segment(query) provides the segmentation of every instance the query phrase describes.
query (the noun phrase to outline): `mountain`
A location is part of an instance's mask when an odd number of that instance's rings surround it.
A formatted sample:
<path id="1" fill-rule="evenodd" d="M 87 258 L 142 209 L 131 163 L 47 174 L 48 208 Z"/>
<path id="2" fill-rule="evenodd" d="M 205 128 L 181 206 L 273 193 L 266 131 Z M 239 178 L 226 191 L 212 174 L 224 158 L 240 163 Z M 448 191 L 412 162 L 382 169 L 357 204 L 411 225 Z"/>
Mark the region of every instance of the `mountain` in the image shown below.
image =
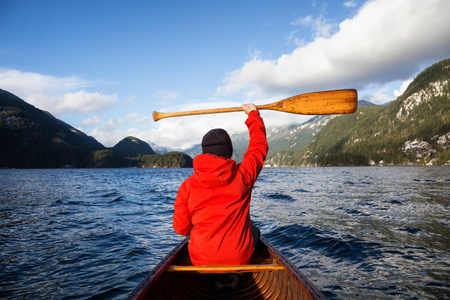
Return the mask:
<path id="1" fill-rule="evenodd" d="M 384 106 L 388 104 L 378 105 L 377 105 L 371 102 L 364 100 L 358 100 L 358 104 L 357 107 L 359 108 L 369 106 Z"/>
<path id="2" fill-rule="evenodd" d="M 115 145 L 112 149 L 115 152 L 126 157 L 134 157 L 140 155 L 149 155 L 156 154 L 150 146 L 149 144 L 137 138 L 130 136 L 128 136 Z"/>
<path id="3" fill-rule="evenodd" d="M 202 153 L 202 149 L 201 144 L 195 144 L 195 145 L 187 149 L 183 149 L 182 152 L 183 152 L 189 155 L 194 158 L 196 156 Z M 181 151 L 180 149 L 174 149 L 177 151 Z"/>
<path id="4" fill-rule="evenodd" d="M 158 154 L 162 154 L 173 151 L 173 150 L 167 147 L 165 147 L 159 146 L 155 144 L 150 142 L 149 144 L 153 151 L 157 153 Z"/>
<path id="5" fill-rule="evenodd" d="M 107 149 L 96 140 L 53 116 L 49 113 L 38 109 L 12 94 L 0 89 L 0 168 L 35 168 L 88 167 L 94 168 L 143 167 L 159 168 L 174 167 L 192 167 L 192 158 L 182 152 L 171 152 L 160 155 L 155 153 L 148 144 L 134 137 L 125 138 L 111 149 Z"/>
<path id="6" fill-rule="evenodd" d="M 354 165 L 399 165 L 450 164 L 450 60 L 446 59 L 431 66 L 419 74 L 410 84 L 403 94 L 394 101 L 385 106 L 377 107 L 360 107 L 355 114 L 342 115 L 330 121 L 311 142 L 304 150 L 295 153 L 294 157 L 289 161 L 285 160 L 286 165 L 299 166 Z"/>
<path id="7" fill-rule="evenodd" d="M 338 115 L 319 115 L 302 124 L 295 124 L 285 128 L 268 129 L 267 133 L 269 145 L 269 150 L 268 157 L 266 161 L 266 165 L 275 166 L 280 166 L 288 164 L 293 158 L 295 153 L 305 148 L 313 139 L 327 124 L 327 123 Z"/>
<path id="8" fill-rule="evenodd" d="M 299 125 L 292 125 L 287 128 L 278 128 L 274 130 L 268 130 L 268 139 L 270 148 L 266 162 L 266 165 L 273 166 L 291 166 L 296 158 L 296 153 L 300 152 L 308 146 L 314 138 L 328 123 L 330 121 L 339 116 L 340 115 L 318 115 Z M 379 106 L 377 105 L 365 100 L 358 100 L 358 108 L 370 106 Z"/>
<path id="9" fill-rule="evenodd" d="M 94 139 L 53 116 L 49 113 L 38 109 L 12 94 L 6 91 L 0 89 L 0 138 L 1 142 L 0 153 L 0 167 L 30 168 L 49 167 L 60 167 L 68 165 L 74 166 L 85 165 L 89 159 L 89 154 L 93 151 L 104 149 L 105 147 Z"/>

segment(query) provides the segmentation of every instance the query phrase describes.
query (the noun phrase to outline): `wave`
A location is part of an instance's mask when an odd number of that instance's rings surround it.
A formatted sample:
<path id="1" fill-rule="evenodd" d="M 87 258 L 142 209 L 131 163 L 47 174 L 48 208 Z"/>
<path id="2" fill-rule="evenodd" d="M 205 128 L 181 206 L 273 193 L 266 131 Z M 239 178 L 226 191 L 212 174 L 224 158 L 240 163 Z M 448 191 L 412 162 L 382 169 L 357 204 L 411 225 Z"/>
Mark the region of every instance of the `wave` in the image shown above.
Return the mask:
<path id="1" fill-rule="evenodd" d="M 336 263 L 344 261 L 355 263 L 363 263 L 367 257 L 379 257 L 383 254 L 378 250 L 381 246 L 380 244 L 363 240 L 347 234 L 343 235 L 315 227 L 295 224 L 280 227 L 266 234 L 267 238 L 275 244 L 284 247 L 295 249 L 301 253 L 308 253 L 313 251 L 320 255 L 334 259 Z"/>
<path id="2" fill-rule="evenodd" d="M 265 194 L 265 197 L 275 200 L 289 201 L 290 202 L 296 201 L 296 199 L 288 195 L 281 193 L 277 192 L 275 193 Z"/>

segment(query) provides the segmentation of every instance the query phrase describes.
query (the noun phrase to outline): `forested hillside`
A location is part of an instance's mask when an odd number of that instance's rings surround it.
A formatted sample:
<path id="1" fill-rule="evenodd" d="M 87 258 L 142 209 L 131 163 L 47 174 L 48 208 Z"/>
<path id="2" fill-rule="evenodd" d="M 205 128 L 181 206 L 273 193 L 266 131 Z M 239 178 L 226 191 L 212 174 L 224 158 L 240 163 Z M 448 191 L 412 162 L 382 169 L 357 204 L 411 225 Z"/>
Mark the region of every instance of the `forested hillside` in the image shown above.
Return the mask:
<path id="1" fill-rule="evenodd" d="M 289 165 L 323 166 L 330 165 L 393 165 L 432 164 L 441 165 L 450 163 L 450 94 L 449 90 L 450 70 L 450 59 L 446 59 L 428 68 L 418 75 L 398 99 L 383 107 L 363 107 L 353 114 L 340 116 L 330 121 L 304 150 L 295 154 L 295 158 Z"/>
<path id="2" fill-rule="evenodd" d="M 130 157 L 134 157 L 140 155 L 138 154 L 145 155 L 151 155 L 156 154 L 150 146 L 149 144 L 137 138 L 130 136 L 128 136 L 115 145 L 112 149 L 115 152 L 124 156 Z"/>
<path id="3" fill-rule="evenodd" d="M 29 168 L 94 167 L 108 168 L 113 167 L 150 167 L 154 168 L 173 167 L 192 167 L 192 159 L 188 155 L 178 152 L 171 152 L 160 155 L 156 154 L 148 144 L 134 137 L 126 137 L 110 150 L 106 148 L 96 140 L 53 116 L 49 113 L 38 109 L 12 94 L 0 89 L 0 168 Z"/>
<path id="4" fill-rule="evenodd" d="M 40 110 L 24 101 L 12 94 L 0 89 L 0 167 L 29 168 L 46 168 L 63 167 L 67 165 L 73 166 L 86 165 L 90 159 L 90 152 L 103 149 L 106 148 L 93 138 L 92 138 L 62 121 L 57 119 L 47 112 Z"/>

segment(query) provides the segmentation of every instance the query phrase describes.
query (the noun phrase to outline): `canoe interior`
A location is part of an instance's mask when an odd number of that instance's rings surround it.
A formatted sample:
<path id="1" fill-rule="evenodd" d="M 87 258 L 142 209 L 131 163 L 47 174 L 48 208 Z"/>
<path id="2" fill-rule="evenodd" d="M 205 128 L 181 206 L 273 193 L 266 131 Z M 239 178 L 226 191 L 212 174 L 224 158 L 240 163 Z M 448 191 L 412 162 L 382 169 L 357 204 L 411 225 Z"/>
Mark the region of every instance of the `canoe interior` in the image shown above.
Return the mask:
<path id="1" fill-rule="evenodd" d="M 257 248 L 249 265 L 254 265 L 264 270 L 252 271 L 236 269 L 232 272 L 189 271 L 166 271 L 174 266 L 192 266 L 187 249 L 188 239 L 181 242 L 141 283 L 129 296 L 128 299 L 229 299 L 326 299 L 317 288 L 261 235 Z M 274 265 L 283 266 L 277 270 L 269 270 Z M 265 271 L 264 265 L 270 266 Z"/>

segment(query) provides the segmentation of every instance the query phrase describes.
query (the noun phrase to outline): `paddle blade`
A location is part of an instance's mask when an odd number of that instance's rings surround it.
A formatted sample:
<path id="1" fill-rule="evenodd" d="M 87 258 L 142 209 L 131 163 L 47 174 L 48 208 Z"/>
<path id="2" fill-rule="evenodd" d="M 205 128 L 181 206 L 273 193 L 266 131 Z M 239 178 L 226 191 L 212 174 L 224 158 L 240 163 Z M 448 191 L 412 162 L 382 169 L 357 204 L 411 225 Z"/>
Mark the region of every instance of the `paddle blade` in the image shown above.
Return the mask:
<path id="1" fill-rule="evenodd" d="M 258 109 L 268 109 L 297 114 L 314 115 L 341 114 L 352 113 L 356 111 L 358 98 L 356 89 L 345 89 L 343 90 L 336 90 L 310 93 L 298 95 L 267 105 L 258 105 Z"/>

